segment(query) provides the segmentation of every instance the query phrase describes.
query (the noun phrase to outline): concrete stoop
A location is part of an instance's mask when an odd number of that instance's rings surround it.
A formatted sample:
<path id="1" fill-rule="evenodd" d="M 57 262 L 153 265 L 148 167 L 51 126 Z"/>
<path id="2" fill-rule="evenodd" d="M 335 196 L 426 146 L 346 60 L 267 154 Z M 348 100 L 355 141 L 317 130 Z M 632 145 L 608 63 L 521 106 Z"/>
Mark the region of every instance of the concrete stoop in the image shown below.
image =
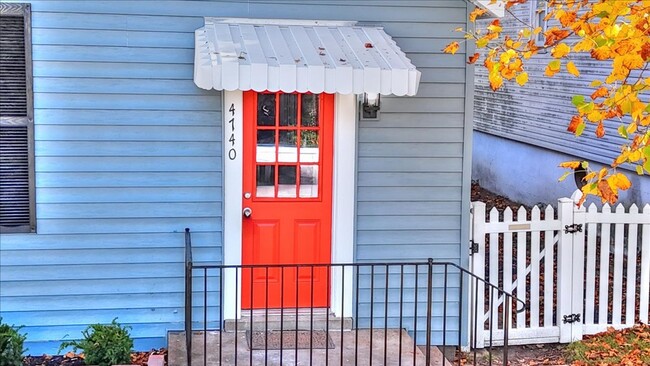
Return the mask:
<path id="1" fill-rule="evenodd" d="M 345 331 L 330 331 L 329 335 L 334 345 L 331 349 L 298 349 L 297 352 L 293 349 L 278 350 L 250 350 L 245 331 L 233 332 L 209 331 L 205 334 L 197 331 L 193 333 L 192 344 L 192 366 L 234 365 L 236 360 L 238 365 L 325 365 L 327 359 L 330 365 L 369 365 L 372 356 L 372 365 L 396 365 L 400 364 L 421 366 L 426 365 L 424 352 L 418 347 L 414 347 L 413 340 L 406 331 L 398 329 L 378 330 L 361 329 Z M 188 366 L 187 361 L 184 332 L 169 332 L 168 337 L 168 366 Z M 443 355 L 437 348 L 431 347 L 430 366 L 446 366 L 451 364 L 447 361 L 443 364 Z M 341 334 L 343 338 L 343 347 L 341 347 Z M 402 342 L 400 352 L 400 337 Z"/>

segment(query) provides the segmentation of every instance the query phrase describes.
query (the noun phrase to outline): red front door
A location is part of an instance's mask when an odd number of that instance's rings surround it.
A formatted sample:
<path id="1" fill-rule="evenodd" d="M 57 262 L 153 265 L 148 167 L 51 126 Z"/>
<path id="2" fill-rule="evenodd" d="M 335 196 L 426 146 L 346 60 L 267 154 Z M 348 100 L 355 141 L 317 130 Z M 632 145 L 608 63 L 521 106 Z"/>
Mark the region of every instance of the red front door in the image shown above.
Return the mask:
<path id="1" fill-rule="evenodd" d="M 334 96 L 328 94 L 260 93 L 244 92 L 243 208 L 251 215 L 243 215 L 243 264 L 297 264 L 330 263 L 331 253 L 331 223 Z M 292 267 L 248 270 L 244 269 L 242 275 L 242 308 L 325 307 L 329 305 L 328 268 L 315 266 L 297 269 Z"/>

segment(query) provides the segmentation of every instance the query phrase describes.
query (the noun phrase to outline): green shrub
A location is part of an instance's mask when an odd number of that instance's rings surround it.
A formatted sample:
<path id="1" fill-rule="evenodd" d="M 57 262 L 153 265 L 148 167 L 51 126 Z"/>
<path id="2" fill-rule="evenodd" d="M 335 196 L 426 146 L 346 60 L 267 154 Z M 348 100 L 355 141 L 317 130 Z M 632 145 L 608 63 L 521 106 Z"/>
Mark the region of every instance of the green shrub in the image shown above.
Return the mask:
<path id="1" fill-rule="evenodd" d="M 22 354 L 26 351 L 23 347 L 26 336 L 18 331 L 23 327 L 17 327 L 11 326 L 2 322 L 2 318 L 0 316 L 0 366 L 21 366 L 23 358 Z"/>
<path id="2" fill-rule="evenodd" d="M 133 346 L 133 341 L 130 336 L 129 331 L 130 327 L 122 326 L 116 322 L 116 317 L 109 325 L 95 324 L 88 326 L 82 333 L 84 339 L 77 341 L 73 341 L 63 342 L 59 349 L 59 353 L 65 348 L 72 346 L 74 351 L 81 349 L 85 356 L 85 363 L 88 365 L 94 365 L 105 366 L 131 364 L 130 356 Z"/>

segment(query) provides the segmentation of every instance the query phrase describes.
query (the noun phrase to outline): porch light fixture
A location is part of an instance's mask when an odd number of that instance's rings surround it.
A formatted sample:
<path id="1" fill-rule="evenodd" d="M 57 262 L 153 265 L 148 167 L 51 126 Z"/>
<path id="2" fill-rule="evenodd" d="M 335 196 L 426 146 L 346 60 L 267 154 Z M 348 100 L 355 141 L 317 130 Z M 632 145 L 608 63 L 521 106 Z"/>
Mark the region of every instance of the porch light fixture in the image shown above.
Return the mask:
<path id="1" fill-rule="evenodd" d="M 377 93 L 364 93 L 361 105 L 361 116 L 360 116 L 362 120 L 379 120 L 380 102 L 380 95 Z"/>

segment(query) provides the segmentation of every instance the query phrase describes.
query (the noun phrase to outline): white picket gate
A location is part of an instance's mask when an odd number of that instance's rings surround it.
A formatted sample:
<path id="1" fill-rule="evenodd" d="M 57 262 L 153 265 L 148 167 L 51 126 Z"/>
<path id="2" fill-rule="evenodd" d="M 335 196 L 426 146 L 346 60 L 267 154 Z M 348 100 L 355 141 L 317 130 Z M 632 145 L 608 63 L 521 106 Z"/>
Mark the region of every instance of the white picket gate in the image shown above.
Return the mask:
<path id="1" fill-rule="evenodd" d="M 629 327 L 639 322 L 648 323 L 650 296 L 650 204 L 646 204 L 641 212 L 635 204 L 626 211 L 624 205 L 618 205 L 613 212 L 608 204 L 600 210 L 594 205 L 578 208 L 575 203 L 579 196 L 579 190 L 572 199 L 566 198 L 559 199 L 557 211 L 549 205 L 543 211 L 536 207 L 529 211 L 521 206 L 514 217 L 509 207 L 501 213 L 494 208 L 487 214 L 484 202 L 472 202 L 472 244 L 471 269 L 474 274 L 502 288 L 527 304 L 525 311 L 514 312 L 508 328 L 508 337 L 511 344 L 564 343 L 581 339 L 584 334 L 592 334 L 605 330 L 611 326 L 616 328 Z M 499 345 L 504 335 L 504 319 L 494 319 L 489 330 L 490 314 L 499 314 L 504 299 L 490 302 L 482 287 L 471 291 L 473 300 L 469 303 L 492 304 L 492 310 L 486 305 L 478 310 L 470 309 L 470 314 L 478 317 L 485 328 L 471 342 L 479 348 L 490 344 Z"/>

